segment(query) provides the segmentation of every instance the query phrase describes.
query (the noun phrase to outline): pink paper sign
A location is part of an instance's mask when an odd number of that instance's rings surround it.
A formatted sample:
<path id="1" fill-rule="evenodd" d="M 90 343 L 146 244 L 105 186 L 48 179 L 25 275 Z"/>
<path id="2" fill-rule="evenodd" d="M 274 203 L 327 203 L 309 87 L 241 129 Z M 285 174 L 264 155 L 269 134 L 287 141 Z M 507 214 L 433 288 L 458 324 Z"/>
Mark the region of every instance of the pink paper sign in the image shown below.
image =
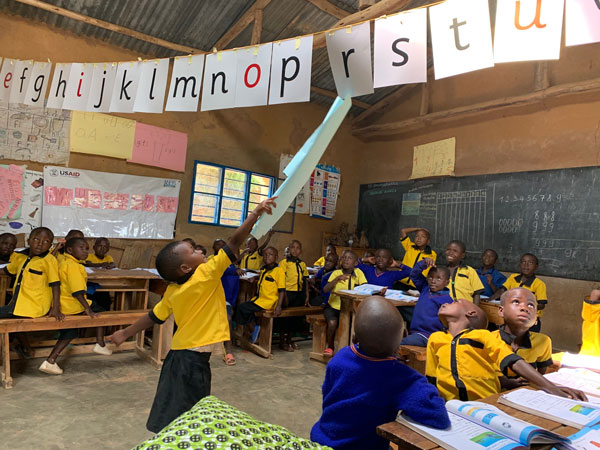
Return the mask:
<path id="1" fill-rule="evenodd" d="M 164 168 L 170 170 L 181 172 L 185 172 L 185 164 L 188 138 L 186 133 L 182 133 L 137 122 L 136 125 L 132 157 L 128 162 Z"/>

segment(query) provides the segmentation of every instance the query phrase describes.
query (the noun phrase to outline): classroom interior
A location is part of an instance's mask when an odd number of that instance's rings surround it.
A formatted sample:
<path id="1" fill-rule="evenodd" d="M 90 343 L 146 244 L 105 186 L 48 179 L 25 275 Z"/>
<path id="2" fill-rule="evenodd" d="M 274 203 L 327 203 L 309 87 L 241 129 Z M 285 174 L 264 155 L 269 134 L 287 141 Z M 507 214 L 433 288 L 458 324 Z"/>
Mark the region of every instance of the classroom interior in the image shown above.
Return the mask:
<path id="1" fill-rule="evenodd" d="M 600 165 L 600 43 L 571 47 L 562 46 L 559 61 L 515 62 L 439 80 L 430 75 L 427 84 L 402 86 L 380 98 L 359 98 L 320 160 L 341 169 L 342 178 L 335 215 L 331 221 L 296 213 L 293 234 L 276 233 L 271 242 L 281 253 L 292 237 L 303 243 L 303 260 L 313 262 L 323 254 L 323 233 L 335 233 L 344 222 L 356 228 L 360 184 L 409 180 L 414 146 L 455 136 L 456 140 L 455 176 L 466 176 L 594 166 Z M 336 90 L 331 79 L 329 85 L 313 90 L 310 102 L 202 112 L 137 113 L 121 115 L 151 125 L 187 133 L 188 142 L 185 172 L 180 173 L 95 155 L 71 153 L 68 168 L 182 180 L 174 239 L 190 237 L 209 248 L 216 238 L 227 238 L 233 229 L 188 222 L 194 161 L 203 161 L 277 176 L 281 154 L 295 154 L 323 119 L 333 99 L 328 96 Z M 77 416 L 60 431 L 65 436 L 51 439 L 47 448 L 129 448 L 150 435 L 142 426 L 159 372 L 129 353 L 122 353 L 104 369 L 96 356 L 72 356 L 67 364 L 82 371 L 48 384 L 31 368 L 17 364 L 13 370 L 21 377 L 19 389 L 0 392 L 0 402 L 6 415 L 0 424 L 1 435 L 13 434 L 12 449 L 31 447 L 30 431 L 21 427 L 20 415 L 28 415 L 27 423 L 49 434 L 58 430 L 42 424 L 48 417 L 35 404 L 46 396 L 61 397 L 71 382 L 76 383 L 77 400 L 83 403 L 87 390 L 97 390 L 92 402 L 96 415 L 88 414 L 84 424 Z M 214 362 L 213 384 L 215 393 L 264 420 L 276 422 L 306 437 L 320 410 L 320 386 L 325 366 L 307 360 L 310 344 L 302 343 L 299 351 L 289 354 L 275 350 L 273 361 L 236 349 L 241 357 L 236 367 L 225 367 L 220 360 Z M 155 57 L 160 45 L 145 45 L 147 53 L 139 53 L 139 40 L 63 17 L 11 0 L 0 1 L 0 45 L 2 56 L 37 60 L 94 62 L 99 61 L 124 61 Z M 597 281 L 541 276 L 546 285 L 550 302 L 544 315 L 543 332 L 551 336 L 555 351 L 578 351 L 581 341 L 581 301 L 597 285 Z M 284 27 L 290 36 L 316 32 L 333 25 L 340 19 L 313 5 L 327 2 L 288 0 L 285 8 L 302 11 Z M 234 386 L 255 372 L 267 377 L 274 370 L 282 370 L 281 384 L 289 384 L 287 390 L 261 407 L 257 405 L 266 395 L 259 389 L 250 393 L 256 402 L 240 398 L 249 392 Z M 135 409 L 138 416 L 107 440 L 91 445 L 81 440 L 78 432 L 66 438 L 77 427 L 85 427 L 94 439 L 100 439 L 102 424 L 121 422 L 123 407 L 113 408 L 118 396 L 110 391 L 117 384 L 133 403 L 124 406 L 130 419 Z M 163 19 L 162 5 L 152 12 L 139 8 L 139 22 L 146 22 L 145 29 L 172 28 L 162 36 L 193 45 L 173 21 Z M 110 240 L 115 248 L 135 247 L 142 253 L 155 255 L 168 240 Z M 265 4 L 263 27 L 274 27 L 277 14 L 276 0 Z M 357 12 L 360 0 L 329 1 L 345 12 Z M 136 23 L 131 17 L 121 17 L 116 9 L 100 19 Z M 79 5 L 84 15 L 86 2 L 58 2 L 65 8 Z M 27 168 L 42 171 L 45 164 L 28 160 Z M 428 1 L 388 2 L 416 7 Z M 214 13 L 220 25 L 237 21 Z M 295 404 L 303 396 L 315 400 L 314 404 Z M 239 31 L 246 36 L 253 30 L 251 23 Z M 104 378 L 98 386 L 91 380 L 99 374 Z M 22 161 L 2 160 L 1 164 L 22 164 Z M 281 407 L 287 411 L 283 416 L 272 413 Z M 564 87 L 557 96 L 551 93 L 558 86 Z M 214 30 L 217 38 L 229 29 Z M 59 409 L 70 408 L 65 401 Z M 168 55 L 181 54 L 169 49 Z M 227 48 L 239 41 L 232 39 Z"/>

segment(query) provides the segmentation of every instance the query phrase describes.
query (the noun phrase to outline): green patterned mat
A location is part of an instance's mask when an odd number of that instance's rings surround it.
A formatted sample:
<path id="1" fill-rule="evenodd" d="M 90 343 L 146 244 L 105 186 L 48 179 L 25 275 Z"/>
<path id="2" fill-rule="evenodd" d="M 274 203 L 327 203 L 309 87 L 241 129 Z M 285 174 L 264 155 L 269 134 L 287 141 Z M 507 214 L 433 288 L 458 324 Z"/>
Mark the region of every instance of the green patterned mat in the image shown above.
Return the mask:
<path id="1" fill-rule="evenodd" d="M 208 396 L 201 400 L 191 409 L 176 419 L 155 436 L 139 445 L 134 450 L 200 449 L 205 450 L 225 449 L 230 450 L 246 450 L 331 449 L 299 437 L 283 427 L 262 422 L 220 400 L 213 396 Z"/>

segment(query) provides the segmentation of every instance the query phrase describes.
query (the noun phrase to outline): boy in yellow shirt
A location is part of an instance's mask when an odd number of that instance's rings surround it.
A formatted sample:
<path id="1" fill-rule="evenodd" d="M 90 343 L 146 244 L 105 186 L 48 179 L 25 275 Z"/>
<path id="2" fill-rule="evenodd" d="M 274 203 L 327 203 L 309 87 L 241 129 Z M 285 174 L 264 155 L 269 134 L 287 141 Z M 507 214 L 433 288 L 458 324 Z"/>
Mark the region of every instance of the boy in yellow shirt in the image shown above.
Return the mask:
<path id="1" fill-rule="evenodd" d="M 509 368 L 545 391 L 554 395 L 586 400 L 585 394 L 568 388 L 559 388 L 544 377 L 519 356 L 498 337 L 485 329 L 488 322 L 485 313 L 475 304 L 462 298 L 452 303 L 443 304 L 440 308 L 438 315 L 447 330 L 434 333 L 430 336 L 427 347 L 426 376 L 431 383 L 436 385 L 440 394 L 445 400 L 458 399 L 464 401 L 481 399 L 500 392 L 501 387 L 497 374 L 498 367 L 506 375 Z"/>
<path id="2" fill-rule="evenodd" d="M 59 265 L 60 293 L 59 306 L 54 308 L 59 311 L 60 321 L 67 315 L 76 315 L 84 312 L 91 317 L 96 317 L 98 313 L 105 310 L 101 307 L 86 298 L 87 276 L 83 263 L 87 258 L 90 248 L 84 238 L 71 238 L 65 243 L 62 263 Z M 39 370 L 52 375 L 61 375 L 63 371 L 56 362 L 57 358 L 72 340 L 78 337 L 78 329 L 71 328 L 60 330 L 58 340 L 47 359 L 40 365 Z M 104 327 L 97 327 L 96 332 L 97 343 L 93 349 L 94 352 L 105 355 L 111 355 L 112 351 L 105 346 L 104 337 Z"/>
<path id="3" fill-rule="evenodd" d="M 466 246 L 462 241 L 454 240 L 447 243 L 445 254 L 450 272 L 451 276 L 449 288 L 451 297 L 455 300 L 460 299 L 466 299 L 478 305 L 480 301 L 480 296 L 485 290 L 483 285 L 475 269 L 470 266 L 463 264 L 463 260 L 466 256 Z"/>
<path id="4" fill-rule="evenodd" d="M 402 265 L 406 266 L 411 269 L 421 260 L 427 258 L 432 259 L 435 263 L 437 256 L 436 252 L 431 249 L 430 245 L 430 234 L 427 229 L 416 227 L 406 228 L 401 229 L 401 244 L 405 251 L 402 261 Z M 414 288 L 414 285 L 409 276 L 407 277 L 400 281 Z M 415 234 L 414 244 L 409 235 L 409 234 L 414 232 Z M 427 276 L 428 270 L 423 272 L 423 276 Z"/>
<path id="5" fill-rule="evenodd" d="M 359 285 L 367 283 L 366 277 L 362 271 L 355 266 L 358 264 L 358 259 L 356 254 L 350 250 L 345 250 L 342 254 L 340 262 L 341 268 L 332 272 L 329 277 L 329 281 L 322 290 L 326 293 L 331 292 L 328 302 L 325 307 L 324 314 L 327 321 L 327 347 L 323 353 L 325 355 L 332 356 L 334 347 L 335 333 L 337 329 L 340 315 L 341 301 L 339 297 L 335 292 L 342 290 L 350 290 Z"/>
<path id="6" fill-rule="evenodd" d="M 504 318 L 504 324 L 491 333 L 500 338 L 515 353 L 520 356 L 528 363 L 543 375 L 552 363 L 552 343 L 550 338 L 543 334 L 530 331 L 531 326 L 536 322 L 537 302 L 532 292 L 523 288 L 511 288 L 501 296 L 501 305 L 498 311 L 499 316 Z M 510 369 L 506 377 L 501 377 L 501 384 L 504 389 L 512 389 L 524 385 L 526 381 L 517 377 Z"/>
<path id="7" fill-rule="evenodd" d="M 196 250 L 191 244 L 178 241 L 170 243 L 161 250 L 156 258 L 156 267 L 162 278 L 171 282 L 161 300 L 148 315 L 140 319 L 134 324 L 107 337 L 108 341 L 118 345 L 139 332 L 156 324 L 162 324 L 172 313 L 178 328 L 173 337 L 171 348 L 163 364 L 158 387 L 147 424 L 148 431 L 158 432 L 182 413 L 188 410 L 202 398 L 210 394 L 211 376 L 209 361 L 213 344 L 227 341 L 230 337 L 225 298 L 221 277 L 229 265 L 237 259 L 236 252 L 262 213 L 271 214 L 275 203 L 273 198 L 261 202 L 233 234 L 226 245 L 208 262 L 202 252 Z"/>
<path id="8" fill-rule="evenodd" d="M 589 297 L 589 299 L 585 297 L 582 307 L 582 311 L 581 315 L 583 320 L 582 325 L 582 345 L 580 350 L 580 354 L 590 355 L 600 357 L 600 289 L 593 289 Z"/>
<path id="9" fill-rule="evenodd" d="M 104 237 L 95 239 L 93 250 L 95 251 L 93 253 L 89 253 L 85 261 L 85 265 L 89 267 L 96 267 L 108 269 L 113 269 L 115 266 L 114 259 L 107 253 L 110 249 L 110 243 L 108 239 Z"/>
<path id="10" fill-rule="evenodd" d="M 8 264 L 10 261 L 17 244 L 17 238 L 14 234 L 10 233 L 2 233 L 0 236 L 0 264 Z"/>
<path id="11" fill-rule="evenodd" d="M 27 242 L 29 247 L 22 251 L 14 253 L 10 263 L 3 269 L 5 273 L 16 278 L 14 283 L 12 299 L 9 304 L 0 307 L 0 318 L 28 317 L 32 318 L 44 316 L 49 313 L 58 319 L 60 318 L 60 311 L 51 306 L 58 305 L 60 293 L 60 281 L 58 273 L 58 264 L 55 257 L 49 252 L 54 236 L 51 230 L 45 227 L 38 227 L 31 232 Z M 26 358 L 32 355 L 32 350 L 24 333 L 18 333 L 17 338 L 21 344 L 20 350 Z"/>
<path id="12" fill-rule="evenodd" d="M 313 263 L 313 266 L 318 267 L 322 267 L 325 265 L 325 261 L 328 255 L 332 254 L 336 254 L 337 256 L 337 250 L 335 245 L 331 243 L 328 243 L 326 247 L 325 256 L 320 257 L 318 260 Z"/>
<path id="13" fill-rule="evenodd" d="M 264 265 L 258 278 L 258 282 L 255 296 L 250 300 L 239 304 L 237 309 L 235 321 L 239 325 L 247 325 L 251 336 L 250 342 L 255 343 L 258 338 L 261 327 L 255 324 L 255 313 L 261 311 L 268 310 L 266 311 L 275 310 L 274 316 L 280 316 L 285 294 L 285 273 L 277 264 L 278 251 L 273 247 L 267 247 L 263 253 Z"/>
<path id="14" fill-rule="evenodd" d="M 63 261 L 64 255 L 64 246 L 67 241 L 72 238 L 78 237 L 79 238 L 84 238 L 84 235 L 82 231 L 75 229 L 70 229 L 64 239 L 59 237 L 57 244 L 52 248 L 51 252 L 53 256 L 55 256 L 59 264 Z"/>
<path id="15" fill-rule="evenodd" d="M 258 240 L 253 237 L 248 238 L 245 249 L 242 254 L 239 266 L 241 269 L 245 269 L 259 271 L 263 265 L 263 252 L 268 245 L 275 231 L 271 230 L 267 234 L 266 239 L 260 247 L 258 245 Z"/>

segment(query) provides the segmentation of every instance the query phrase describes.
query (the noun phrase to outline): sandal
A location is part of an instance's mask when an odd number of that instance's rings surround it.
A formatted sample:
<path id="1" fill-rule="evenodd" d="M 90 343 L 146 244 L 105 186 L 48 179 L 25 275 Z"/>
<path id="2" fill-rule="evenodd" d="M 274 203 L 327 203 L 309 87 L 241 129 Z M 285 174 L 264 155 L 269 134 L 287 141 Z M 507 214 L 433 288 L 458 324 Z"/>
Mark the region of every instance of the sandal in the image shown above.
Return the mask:
<path id="1" fill-rule="evenodd" d="M 223 356 L 223 360 L 227 366 L 234 366 L 236 363 L 236 361 L 233 355 L 234 354 L 228 353 Z"/>
<path id="2" fill-rule="evenodd" d="M 326 356 L 333 356 L 333 349 L 331 348 L 327 348 L 323 351 L 323 355 Z"/>
<path id="3" fill-rule="evenodd" d="M 284 344 L 280 344 L 279 347 L 280 349 L 285 351 L 292 352 L 294 351 L 293 347 L 292 347 L 289 345 Z"/>

